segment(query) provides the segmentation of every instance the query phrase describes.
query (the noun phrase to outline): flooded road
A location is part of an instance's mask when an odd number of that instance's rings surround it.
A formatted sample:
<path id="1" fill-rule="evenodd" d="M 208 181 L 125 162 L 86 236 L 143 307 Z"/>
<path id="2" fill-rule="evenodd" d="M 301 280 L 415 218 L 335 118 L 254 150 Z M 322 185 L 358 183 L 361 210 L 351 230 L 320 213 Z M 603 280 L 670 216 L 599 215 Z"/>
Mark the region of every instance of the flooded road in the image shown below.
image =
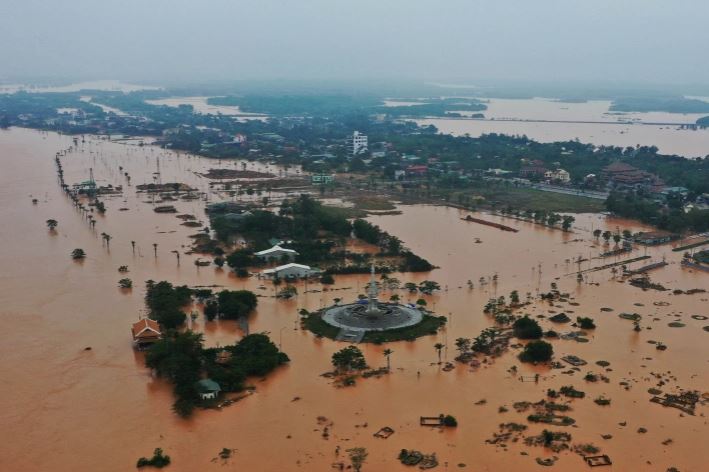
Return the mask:
<path id="1" fill-rule="evenodd" d="M 663 392 L 673 393 L 678 387 L 708 392 L 709 335 L 690 314 L 708 315 L 707 293 L 689 295 L 641 290 L 614 280 L 609 270 L 592 272 L 581 285 L 572 275 L 578 255 L 595 257 L 602 249 L 591 234 L 592 228 L 635 229 L 635 223 L 592 215 L 578 215 L 573 234 L 482 213 L 479 217 L 518 228 L 517 234 L 460 220 L 468 213 L 451 208 L 427 206 L 401 207 L 403 214 L 371 217 L 371 221 L 403 240 L 414 251 L 440 267 L 429 274 L 396 274 L 402 282 L 430 279 L 439 282 L 444 290 L 427 298 L 429 309 L 449 317 L 448 327 L 437 335 L 383 346 L 361 345 L 370 366 L 385 366 L 384 347 L 392 349 L 392 375 L 359 380 L 354 387 L 337 389 L 322 374 L 330 369 L 330 354 L 345 346 L 298 329 L 297 310 L 328 306 L 336 296 L 349 301 L 364 291 L 367 276 L 336 276 L 336 290 L 322 291 L 319 284 L 298 285 L 300 293 L 293 301 L 275 300 L 271 284 L 263 291 L 257 279 L 239 280 L 226 270 L 193 265 L 199 254 L 185 254 L 193 228 L 186 228 L 174 214 L 154 214 L 149 196 L 136 193 L 135 185 L 152 182 L 159 165 L 161 182 L 185 182 L 215 201 L 232 197 L 212 190 L 200 174 L 213 167 L 232 165 L 144 146 L 113 143 L 88 137 L 62 158 L 67 184 L 87 179 L 91 167 L 99 185 L 124 185 L 122 196 L 102 197 L 108 210 L 93 230 L 60 189 L 53 162 L 55 153 L 73 146 L 71 137 L 20 129 L 0 130 L 0 323 L 0 369 L 5 375 L 5 388 L 1 389 L 0 471 L 133 471 L 137 459 L 159 446 L 172 457 L 174 471 L 217 470 L 301 471 L 328 470 L 353 446 L 367 447 L 369 454 L 363 471 L 408 470 L 395 459 L 402 447 L 437 453 L 441 470 L 520 471 L 536 469 L 535 458 L 551 455 L 542 449 L 511 442 L 506 450 L 485 443 L 504 421 L 526 423 L 526 413 L 515 413 L 512 402 L 542 400 L 547 389 L 570 385 L 586 392 L 586 398 L 572 401 L 573 443 L 594 443 L 615 462 L 608 470 L 665 470 L 673 465 L 683 472 L 706 469 L 707 406 L 699 406 L 695 417 L 649 402 L 648 388 L 657 386 L 656 374 L 664 374 Z M 251 379 L 257 393 L 221 411 L 199 411 L 187 422 L 171 414 L 172 388 L 145 370 L 143 355 L 132 350 L 129 327 L 144 312 L 143 287 L 149 278 L 181 284 L 250 289 L 263 296 L 249 322 L 250 332 L 268 332 L 292 360 L 265 380 Z M 455 358 L 454 342 L 457 337 L 473 337 L 493 322 L 481 311 L 487 300 L 517 290 L 522 294 L 546 291 L 554 281 L 580 305 L 555 308 L 536 303 L 522 311 L 547 316 L 549 309 L 593 317 L 598 325 L 587 343 L 553 340 L 556 358 L 572 353 L 590 362 L 574 375 L 519 363 L 515 349 L 473 372 L 465 364 L 445 373 L 438 364 L 434 343 L 445 343 L 444 360 Z M 672 288 L 709 288 L 709 275 L 681 269 L 678 254 L 665 247 L 646 250 L 656 261 L 665 256 L 671 264 L 652 273 L 653 280 Z M 201 316 L 191 328 L 204 333 L 207 346 L 232 343 L 243 335 L 234 322 L 205 322 Z M 441 432 L 419 426 L 419 416 L 449 413 L 458 418 L 458 428 Z M 555 470 L 574 471 L 589 468 L 578 455 L 562 451 Z M 206 223 L 203 200 L 169 202 Z M 134 288 L 126 293 L 117 287 L 120 265 L 128 265 Z M 643 330 L 639 333 L 617 315 L 624 311 L 643 314 Z M 611 382 L 588 383 L 581 378 L 588 370 L 606 374 Z M 386 441 L 372 436 L 383 425 L 396 430 Z M 279 174 L 277 167 L 247 163 L 247 169 Z M 68 253 L 82 247 L 88 255 L 83 262 L 73 262 Z M 319 415 L 333 422 L 328 439 L 323 438 Z M 237 450 L 225 465 L 217 456 L 222 447 Z M 44 224 L 50 217 L 60 222 L 54 235 Z M 603 408 L 592 401 L 601 394 L 613 400 Z M 593 364 L 600 359 L 610 362 L 610 373 Z M 649 340 L 662 341 L 669 349 L 658 352 Z M 617 260 L 582 262 L 583 269 Z M 541 376 L 539 383 L 518 380 L 537 373 Z M 110 248 L 102 243 L 101 232 L 111 234 Z M 683 328 L 667 327 L 676 318 L 687 325 Z M 419 297 L 398 291 L 404 300 L 413 301 Z M 529 435 L 545 428 L 530 423 Z M 181 251 L 180 265 L 171 251 Z M 640 248 L 627 258 L 646 253 Z M 545 330 L 552 324 L 541 318 Z"/>

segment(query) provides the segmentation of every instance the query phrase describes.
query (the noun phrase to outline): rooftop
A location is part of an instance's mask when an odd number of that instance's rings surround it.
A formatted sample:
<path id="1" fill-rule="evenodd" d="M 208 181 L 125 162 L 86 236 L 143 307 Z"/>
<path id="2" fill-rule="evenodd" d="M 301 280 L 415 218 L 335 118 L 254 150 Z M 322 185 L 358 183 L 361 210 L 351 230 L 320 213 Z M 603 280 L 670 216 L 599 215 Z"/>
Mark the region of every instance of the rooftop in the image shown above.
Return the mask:
<path id="1" fill-rule="evenodd" d="M 159 324 L 157 321 L 147 318 L 145 318 L 140 320 L 132 325 L 132 334 L 135 340 L 136 339 L 147 336 L 151 337 L 160 336 L 161 334 Z"/>

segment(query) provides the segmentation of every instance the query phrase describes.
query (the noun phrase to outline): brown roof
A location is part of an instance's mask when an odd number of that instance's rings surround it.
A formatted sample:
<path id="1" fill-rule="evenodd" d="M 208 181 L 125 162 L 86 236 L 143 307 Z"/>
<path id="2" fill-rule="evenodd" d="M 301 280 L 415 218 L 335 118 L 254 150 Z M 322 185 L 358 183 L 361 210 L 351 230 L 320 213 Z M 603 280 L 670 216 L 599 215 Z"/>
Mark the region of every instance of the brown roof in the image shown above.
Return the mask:
<path id="1" fill-rule="evenodd" d="M 161 334 L 160 328 L 158 322 L 154 320 L 148 318 L 144 318 L 133 324 L 132 329 L 133 338 L 150 337 L 160 336 Z"/>
<path id="2" fill-rule="evenodd" d="M 628 164 L 622 162 L 616 161 L 605 167 L 604 171 L 613 173 L 614 172 L 624 172 L 637 171 L 640 170 Z"/>

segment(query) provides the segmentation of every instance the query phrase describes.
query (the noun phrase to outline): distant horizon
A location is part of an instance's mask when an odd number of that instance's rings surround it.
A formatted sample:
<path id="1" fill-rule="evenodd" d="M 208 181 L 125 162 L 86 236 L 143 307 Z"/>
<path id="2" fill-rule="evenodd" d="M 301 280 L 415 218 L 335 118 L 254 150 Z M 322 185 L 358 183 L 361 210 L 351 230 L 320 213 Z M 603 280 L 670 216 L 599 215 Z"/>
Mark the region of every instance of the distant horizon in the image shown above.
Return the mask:
<path id="1" fill-rule="evenodd" d="M 178 92 L 188 89 L 200 90 L 206 93 L 239 93 L 240 87 L 244 93 L 295 94 L 304 93 L 311 94 L 315 92 L 327 94 L 367 93 L 377 95 L 386 95 L 399 89 L 403 94 L 390 96 L 404 97 L 417 93 L 434 95 L 439 91 L 443 94 L 463 94 L 491 98 L 585 98 L 589 100 L 602 100 L 625 96 L 657 97 L 688 96 L 709 96 L 709 84 L 691 83 L 677 84 L 653 82 L 585 81 L 581 80 L 560 82 L 552 81 L 515 81 L 507 79 L 403 79 L 361 78 L 357 79 L 335 78 L 306 79 L 296 78 L 246 79 L 242 78 L 193 80 L 155 80 L 135 78 L 19 77 L 10 78 L 0 77 L 0 88 L 11 86 L 47 88 L 96 83 L 119 84 Z"/>
<path id="2" fill-rule="evenodd" d="M 182 83 L 219 80 L 319 80 L 359 80 L 368 78 L 434 80 L 472 78 L 476 81 L 568 82 L 691 84 L 709 83 L 709 64 L 703 60 L 709 36 L 705 21 L 709 14 L 709 4 L 695 0 L 663 2 L 601 0 L 572 2 L 555 0 L 489 2 L 482 0 L 414 0 L 339 2 L 316 0 L 285 2 L 281 0 L 240 1 L 215 0 L 205 3 L 183 0 L 143 2 L 136 0 L 69 0 L 61 2 L 26 0 L 0 5 L 0 59 L 5 77 L 116 77 L 154 82 L 177 80 Z"/>

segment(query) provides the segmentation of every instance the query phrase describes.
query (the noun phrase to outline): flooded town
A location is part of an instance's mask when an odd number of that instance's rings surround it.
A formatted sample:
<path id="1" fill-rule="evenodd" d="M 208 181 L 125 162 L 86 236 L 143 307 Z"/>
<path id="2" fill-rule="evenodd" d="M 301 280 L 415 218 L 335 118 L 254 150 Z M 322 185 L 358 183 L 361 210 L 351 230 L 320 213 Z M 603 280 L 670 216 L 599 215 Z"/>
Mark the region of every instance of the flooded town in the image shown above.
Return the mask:
<path id="1" fill-rule="evenodd" d="M 694 472 L 708 469 L 709 389 L 709 88 L 700 85 L 564 86 L 536 82 L 412 80 L 369 82 L 174 80 L 131 79 L 31 80 L 20 74 L 0 75 L 0 318 L 0 369 L 7 377 L 0 395 L 0 471 L 172 470 L 177 471 L 354 471 L 459 470 L 472 472 L 558 470 Z M 250 5 L 247 9 L 260 18 L 268 8 Z M 430 13 L 452 23 L 451 13 Z"/>

